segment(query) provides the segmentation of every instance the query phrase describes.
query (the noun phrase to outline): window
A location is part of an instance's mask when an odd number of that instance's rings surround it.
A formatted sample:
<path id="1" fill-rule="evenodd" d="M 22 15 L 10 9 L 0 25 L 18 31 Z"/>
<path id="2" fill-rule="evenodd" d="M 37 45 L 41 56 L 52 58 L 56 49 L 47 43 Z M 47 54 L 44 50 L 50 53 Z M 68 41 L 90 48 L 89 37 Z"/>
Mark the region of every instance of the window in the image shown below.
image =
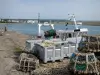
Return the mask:
<path id="1" fill-rule="evenodd" d="M 69 38 L 71 38 L 72 37 L 71 33 L 68 34 Z"/>

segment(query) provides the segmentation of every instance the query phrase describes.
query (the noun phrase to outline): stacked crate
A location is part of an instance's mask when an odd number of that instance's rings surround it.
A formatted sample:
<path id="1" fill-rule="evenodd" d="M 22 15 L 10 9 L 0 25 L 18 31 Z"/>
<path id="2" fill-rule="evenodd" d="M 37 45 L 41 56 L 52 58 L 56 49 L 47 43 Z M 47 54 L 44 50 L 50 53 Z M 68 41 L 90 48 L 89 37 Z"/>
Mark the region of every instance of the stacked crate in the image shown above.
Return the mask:
<path id="1" fill-rule="evenodd" d="M 75 44 L 65 42 L 61 43 L 63 42 L 55 42 L 55 45 L 49 46 L 46 47 L 41 45 L 42 44 L 35 44 L 35 47 L 38 53 L 39 58 L 42 60 L 43 60 L 44 63 L 48 63 L 46 62 L 51 61 L 53 62 L 57 60 L 58 60 L 62 61 L 64 57 L 72 56 L 71 55 L 74 51 L 75 53 Z"/>

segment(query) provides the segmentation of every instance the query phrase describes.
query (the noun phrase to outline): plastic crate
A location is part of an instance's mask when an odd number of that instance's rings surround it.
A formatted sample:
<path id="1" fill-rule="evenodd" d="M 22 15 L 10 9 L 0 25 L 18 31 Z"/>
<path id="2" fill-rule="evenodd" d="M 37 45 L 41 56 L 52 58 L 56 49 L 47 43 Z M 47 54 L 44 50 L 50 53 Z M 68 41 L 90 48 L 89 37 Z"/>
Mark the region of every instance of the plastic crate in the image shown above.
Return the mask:
<path id="1" fill-rule="evenodd" d="M 40 45 L 36 44 L 36 48 L 38 53 L 39 58 L 45 63 L 47 63 L 49 61 L 53 61 L 54 62 L 55 61 L 54 56 L 54 52 L 55 54 L 54 50 L 54 46 L 46 47 L 44 47 Z"/>
<path id="2" fill-rule="evenodd" d="M 41 40 L 26 40 L 26 44 L 25 51 L 29 52 L 33 52 L 34 54 L 34 45 L 37 43 L 41 43 L 43 41 Z"/>
<path id="3" fill-rule="evenodd" d="M 63 58 L 63 53 L 61 45 L 60 47 L 51 46 L 47 47 L 44 47 L 38 44 L 36 44 L 36 48 L 38 53 L 39 51 L 38 55 L 41 60 L 45 63 L 47 63 L 49 61 L 55 62 L 57 60 L 62 60 Z"/>
<path id="4" fill-rule="evenodd" d="M 72 52 L 73 54 L 76 50 L 76 45 L 73 43 L 69 43 L 66 41 L 55 41 L 57 42 L 53 42 L 53 44 L 47 45 L 47 42 L 46 44 L 45 42 L 46 45 L 42 44 L 44 43 L 40 43 L 35 44 L 34 49 L 34 51 L 39 58 L 45 63 L 49 62 L 47 61 L 52 61 L 53 62 L 57 60 L 61 60 L 60 61 L 65 57 L 68 57 L 72 55 Z M 51 42 L 50 41 L 50 43 L 51 43 Z"/>
<path id="5" fill-rule="evenodd" d="M 72 54 L 73 53 L 76 51 L 76 45 L 73 43 L 64 43 L 63 50 L 63 57 L 70 57 Z"/>

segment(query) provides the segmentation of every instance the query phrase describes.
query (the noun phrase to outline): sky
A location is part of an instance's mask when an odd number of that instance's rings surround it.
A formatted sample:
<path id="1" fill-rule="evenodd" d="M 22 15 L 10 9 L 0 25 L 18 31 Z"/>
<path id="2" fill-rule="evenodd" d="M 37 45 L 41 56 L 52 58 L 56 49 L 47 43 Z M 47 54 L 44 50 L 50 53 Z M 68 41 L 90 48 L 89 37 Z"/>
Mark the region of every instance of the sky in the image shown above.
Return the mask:
<path id="1" fill-rule="evenodd" d="M 12 18 L 19 19 L 17 18 L 22 19 L 37 19 L 37 16 L 39 12 L 40 14 L 40 18 L 43 19 L 66 19 L 68 18 L 68 14 L 75 14 L 77 20 L 99 20 L 100 22 L 100 0 L 0 0 L 0 18 Z"/>

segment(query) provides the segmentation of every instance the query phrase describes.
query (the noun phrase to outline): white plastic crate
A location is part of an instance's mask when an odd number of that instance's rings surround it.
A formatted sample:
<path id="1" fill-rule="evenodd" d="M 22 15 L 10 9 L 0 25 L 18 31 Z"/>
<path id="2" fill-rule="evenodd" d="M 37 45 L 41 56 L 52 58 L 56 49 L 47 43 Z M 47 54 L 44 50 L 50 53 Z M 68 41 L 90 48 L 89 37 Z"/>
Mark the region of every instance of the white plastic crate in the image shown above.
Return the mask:
<path id="1" fill-rule="evenodd" d="M 75 44 L 71 43 L 64 43 L 63 48 L 63 57 L 70 57 L 72 53 L 73 53 L 77 50 L 74 48 L 76 48 Z"/>
<path id="2" fill-rule="evenodd" d="M 29 44 L 28 49 L 31 53 L 31 50 L 35 55 L 35 52 L 37 56 L 45 63 L 49 62 L 47 61 L 52 61 L 53 62 L 57 60 L 61 60 L 65 57 L 70 57 L 73 52 L 75 52 L 76 48 L 75 50 L 76 46 L 75 48 L 76 45 L 73 43 L 68 43 L 68 41 L 61 41 L 55 40 L 57 41 L 48 40 L 44 42 L 41 41 L 43 40 L 36 40 L 34 41 L 29 41 L 31 42 L 28 41 Z M 49 43 L 51 44 L 48 44 Z"/>
<path id="3" fill-rule="evenodd" d="M 39 52 L 38 55 L 39 53 L 39 58 L 45 63 L 49 62 L 47 61 L 52 61 L 53 62 L 57 60 L 62 60 L 63 58 L 63 53 L 61 45 L 59 49 L 59 47 L 52 46 L 46 47 L 44 47 L 38 44 L 36 44 L 37 51 Z"/>
<path id="4" fill-rule="evenodd" d="M 25 50 L 28 52 L 34 52 L 34 44 L 37 43 L 41 43 L 43 41 L 41 40 L 26 40 L 26 45 Z"/>
<path id="5" fill-rule="evenodd" d="M 54 56 L 55 55 L 54 52 L 55 54 L 54 50 L 54 46 L 46 47 L 44 47 L 38 44 L 35 44 L 36 48 L 37 48 L 37 52 L 40 52 L 38 54 L 40 55 L 38 55 L 41 60 L 45 63 L 47 63 L 49 61 L 53 61 L 54 62 L 55 61 Z"/>

